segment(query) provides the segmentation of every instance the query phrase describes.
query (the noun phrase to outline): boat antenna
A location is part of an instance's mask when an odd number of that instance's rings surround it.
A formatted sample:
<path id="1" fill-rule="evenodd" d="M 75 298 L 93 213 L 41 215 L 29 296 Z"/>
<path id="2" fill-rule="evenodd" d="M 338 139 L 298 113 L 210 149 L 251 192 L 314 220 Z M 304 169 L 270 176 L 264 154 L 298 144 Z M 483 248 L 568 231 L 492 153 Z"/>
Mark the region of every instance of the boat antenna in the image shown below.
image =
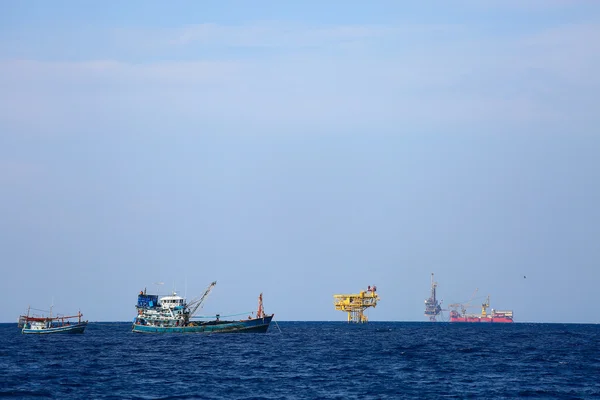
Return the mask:
<path id="1" fill-rule="evenodd" d="M 163 283 L 165 282 L 156 282 L 153 284 L 157 285 L 157 295 L 159 295 L 160 291 L 160 286 L 165 284 Z"/>

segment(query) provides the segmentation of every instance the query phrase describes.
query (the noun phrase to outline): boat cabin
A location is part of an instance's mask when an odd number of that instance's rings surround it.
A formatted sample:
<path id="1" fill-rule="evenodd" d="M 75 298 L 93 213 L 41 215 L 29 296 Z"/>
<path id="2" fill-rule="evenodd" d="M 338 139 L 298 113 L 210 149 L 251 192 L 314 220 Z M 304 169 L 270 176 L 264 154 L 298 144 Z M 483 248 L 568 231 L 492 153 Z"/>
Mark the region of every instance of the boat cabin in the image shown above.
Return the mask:
<path id="1" fill-rule="evenodd" d="M 158 295 L 149 295 L 144 292 L 140 292 L 138 296 L 138 300 L 137 305 L 138 308 L 152 308 L 157 306 L 158 302 Z"/>
<path id="2" fill-rule="evenodd" d="M 173 292 L 173 294 L 174 295 L 161 297 L 159 301 L 161 307 L 164 309 L 177 309 L 178 307 L 182 307 L 181 308 L 185 306 L 185 300 L 183 297 L 177 296 L 175 292 Z"/>
<path id="3" fill-rule="evenodd" d="M 49 321 L 34 321 L 30 323 L 28 327 L 26 324 L 26 327 L 32 330 L 40 330 L 47 329 L 51 327 L 51 325 Z"/>

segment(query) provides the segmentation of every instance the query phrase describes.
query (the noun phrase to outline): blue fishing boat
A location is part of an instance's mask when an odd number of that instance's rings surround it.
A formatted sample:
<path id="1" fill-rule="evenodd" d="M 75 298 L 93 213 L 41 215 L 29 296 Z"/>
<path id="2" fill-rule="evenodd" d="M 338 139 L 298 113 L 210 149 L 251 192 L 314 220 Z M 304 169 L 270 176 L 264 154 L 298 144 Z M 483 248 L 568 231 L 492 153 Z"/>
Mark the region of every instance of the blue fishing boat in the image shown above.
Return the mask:
<path id="1" fill-rule="evenodd" d="M 19 325 L 22 329 L 22 334 L 32 334 L 77 333 L 84 333 L 88 321 L 82 321 L 81 317 L 84 315 L 79 312 L 73 316 L 58 315 L 53 317 L 50 310 L 50 316 L 38 316 L 30 315 L 30 307 L 26 315 L 19 316 Z M 78 321 L 74 321 L 75 317 Z"/>
<path id="2" fill-rule="evenodd" d="M 147 294 L 145 290 L 139 293 L 136 307 L 138 314 L 133 321 L 132 331 L 138 333 L 245 333 L 249 332 L 260 333 L 266 333 L 275 314 L 265 315 L 262 300 L 262 292 L 259 296 L 257 313 L 240 320 L 233 320 L 221 319 L 220 315 L 216 315 L 213 319 L 206 321 L 199 320 L 195 315 L 216 283 L 212 282 L 200 298 L 187 302 L 185 298 L 178 296 L 175 291 L 170 295 L 161 297 L 154 295 Z"/>

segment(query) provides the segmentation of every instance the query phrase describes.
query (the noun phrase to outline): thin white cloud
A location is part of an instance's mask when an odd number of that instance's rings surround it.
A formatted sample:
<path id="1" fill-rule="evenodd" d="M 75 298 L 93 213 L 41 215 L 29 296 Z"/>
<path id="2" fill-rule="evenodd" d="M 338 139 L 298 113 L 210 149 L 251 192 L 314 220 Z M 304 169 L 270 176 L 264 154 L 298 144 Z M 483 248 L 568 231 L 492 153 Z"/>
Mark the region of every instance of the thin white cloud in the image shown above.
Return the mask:
<path id="1" fill-rule="evenodd" d="M 573 24 L 551 29 L 522 38 L 519 42 L 520 58 L 527 67 L 550 72 L 558 78 L 574 83 L 585 85 L 600 85 L 600 77 L 598 73 L 600 66 L 600 24 Z"/>
<path id="2" fill-rule="evenodd" d="M 0 83 L 10 86 L 11 82 L 18 81 L 29 86 L 49 84 L 48 85 L 63 84 L 69 82 L 71 86 L 78 84 L 83 85 L 108 81 L 121 84 L 147 83 L 176 84 L 181 83 L 190 84 L 213 83 L 228 79 L 237 73 L 239 64 L 232 62 L 200 61 L 176 62 L 160 62 L 140 64 L 109 60 L 96 60 L 80 62 L 54 62 L 30 60 L 11 60 L 9 61 L 0 61 L 0 72 L 4 72 L 0 78 Z"/>
<path id="3" fill-rule="evenodd" d="M 170 119 L 197 124 L 237 121 L 240 125 L 256 123 L 282 126 L 304 124 L 336 126 L 353 126 L 373 124 L 406 125 L 426 122 L 435 125 L 481 123 L 487 121 L 565 121 L 571 118 L 595 118 L 600 54 L 599 41 L 593 40 L 600 32 L 600 25 L 589 24 L 560 27 L 521 37 L 483 37 L 472 39 L 458 30 L 443 41 L 428 39 L 416 46 L 412 36 L 399 34 L 395 27 L 339 27 L 294 32 L 289 41 L 298 46 L 330 39 L 339 44 L 347 39 L 370 38 L 375 45 L 349 47 L 335 53 L 313 49 L 236 58 L 231 57 L 226 61 L 179 61 L 136 63 L 111 60 L 76 62 L 46 62 L 27 60 L 3 61 L 0 65 L 0 119 L 17 126 L 37 120 L 52 121 L 54 125 L 66 127 L 92 120 L 104 121 L 121 118 Z M 270 43 L 284 46 L 285 27 L 278 31 L 271 24 L 262 30 L 255 27 L 247 31 L 243 29 L 215 38 L 222 27 L 208 26 L 206 31 L 192 29 L 181 43 L 210 42 L 256 45 L 273 36 L 279 38 Z M 387 40 L 384 50 L 376 46 Z"/>
<path id="4" fill-rule="evenodd" d="M 236 25 L 222 25 L 211 23 L 205 23 L 178 28 L 154 30 L 134 29 L 119 29 L 113 31 L 114 37 L 131 45 L 137 44 L 145 48 L 162 48 L 166 46 L 184 46 L 250 48 L 280 48 L 291 49 L 302 47 L 323 48 L 350 42 L 386 41 L 400 39 L 411 36 L 413 40 L 420 36 L 436 35 L 465 32 L 464 26 L 449 24 L 419 24 L 409 23 L 392 26 L 370 25 L 332 25 L 310 26 L 294 23 L 286 23 L 274 21 L 264 21 L 250 24 Z"/>
<path id="5" fill-rule="evenodd" d="M 493 9 L 516 10 L 522 10 L 527 11 L 538 10 L 536 11 L 562 8 L 573 8 L 588 5 L 594 5 L 598 2 L 594 0 L 458 0 L 457 4 L 474 9 Z"/>

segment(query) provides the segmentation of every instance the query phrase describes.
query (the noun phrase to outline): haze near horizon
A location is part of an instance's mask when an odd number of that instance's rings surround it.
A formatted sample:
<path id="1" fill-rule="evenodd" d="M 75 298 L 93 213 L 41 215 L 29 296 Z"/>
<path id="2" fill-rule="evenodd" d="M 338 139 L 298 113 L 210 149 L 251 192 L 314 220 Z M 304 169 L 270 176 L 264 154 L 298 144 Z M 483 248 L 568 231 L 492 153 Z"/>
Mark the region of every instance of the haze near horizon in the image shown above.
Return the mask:
<path id="1" fill-rule="evenodd" d="M 477 287 L 479 296 L 490 295 L 491 308 L 513 310 L 516 322 L 600 322 L 593 295 L 600 277 L 600 194 L 599 79 L 600 61 L 600 3 L 589 1 L 435 1 L 422 4 L 388 1 L 270 2 L 133 1 L 90 4 L 71 1 L 4 2 L 0 7 L 0 299 L 0 322 L 14 322 L 29 306 L 69 313 L 80 309 L 89 321 L 130 321 L 139 290 L 186 293 L 189 298 L 198 296 L 212 280 L 219 282 L 204 305 L 204 315 L 244 313 L 255 309 L 258 294 L 263 292 L 265 309 L 279 320 L 345 320 L 346 315 L 333 309 L 333 294 L 357 292 L 375 284 L 382 299 L 368 314 L 370 321 L 425 321 L 423 300 L 429 296 L 430 273 L 434 272 L 443 304 L 467 301 Z"/>

